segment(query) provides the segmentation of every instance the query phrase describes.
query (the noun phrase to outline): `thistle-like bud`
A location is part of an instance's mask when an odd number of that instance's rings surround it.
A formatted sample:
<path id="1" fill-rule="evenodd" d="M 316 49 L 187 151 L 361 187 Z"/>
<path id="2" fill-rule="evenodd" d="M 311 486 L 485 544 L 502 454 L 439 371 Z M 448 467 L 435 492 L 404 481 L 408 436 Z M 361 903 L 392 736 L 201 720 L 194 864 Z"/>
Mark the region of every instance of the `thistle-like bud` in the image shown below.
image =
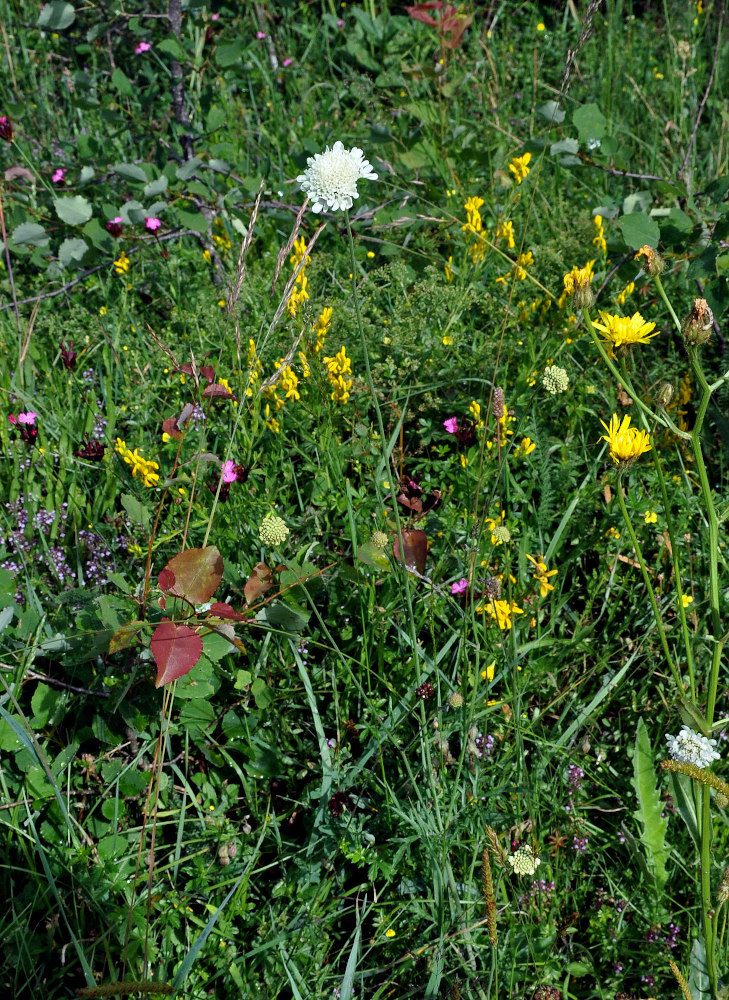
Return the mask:
<path id="1" fill-rule="evenodd" d="M 645 273 L 653 277 L 658 276 L 665 270 L 666 265 L 664 260 L 656 250 L 647 245 L 643 245 L 634 257 L 637 260 L 642 257 L 641 265 Z"/>
<path id="2" fill-rule="evenodd" d="M 721 792 L 717 792 L 715 800 L 718 807 L 722 809 L 726 809 L 729 804 L 729 797 L 725 793 Z"/>
<path id="3" fill-rule="evenodd" d="M 386 533 L 381 531 L 374 531 L 371 537 L 371 543 L 376 549 L 383 550 L 385 549 L 388 543 L 388 537 Z"/>
<path id="4" fill-rule="evenodd" d="M 562 994 L 561 989 L 553 986 L 542 985 L 537 987 L 532 995 L 532 1000 L 561 1000 Z"/>
<path id="5" fill-rule="evenodd" d="M 464 703 L 464 699 L 463 695 L 459 692 L 453 691 L 449 696 L 448 700 L 451 708 L 458 709 L 462 707 Z"/>
<path id="6" fill-rule="evenodd" d="M 672 400 L 674 393 L 674 386 L 668 382 L 663 382 L 660 385 L 656 394 L 656 401 L 659 408 L 666 409 Z"/>
<path id="7" fill-rule="evenodd" d="M 682 333 L 687 343 L 698 346 L 707 342 L 710 338 L 714 320 L 713 313 L 705 299 L 696 298 L 691 312 L 682 320 Z"/>

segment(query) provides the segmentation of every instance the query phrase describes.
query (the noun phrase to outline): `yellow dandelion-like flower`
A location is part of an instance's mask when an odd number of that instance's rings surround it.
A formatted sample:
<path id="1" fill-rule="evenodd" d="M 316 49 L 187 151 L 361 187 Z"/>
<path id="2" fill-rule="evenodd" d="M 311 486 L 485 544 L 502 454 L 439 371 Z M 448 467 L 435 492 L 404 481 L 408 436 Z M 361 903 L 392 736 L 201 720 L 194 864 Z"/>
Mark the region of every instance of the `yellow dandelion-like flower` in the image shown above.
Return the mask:
<path id="1" fill-rule="evenodd" d="M 622 317 L 598 310 L 602 323 L 593 321 L 592 326 L 603 334 L 603 339 L 609 346 L 609 355 L 614 358 L 616 349 L 624 349 L 638 343 L 645 344 L 658 335 L 659 331 L 652 332 L 655 328 L 655 323 L 647 322 L 638 311 L 631 317 Z"/>
<path id="2" fill-rule="evenodd" d="M 563 281 L 565 293 L 570 296 L 576 296 L 580 299 L 576 304 L 578 308 L 590 308 L 594 299 L 590 288 L 593 277 L 593 267 L 595 262 L 594 259 L 589 261 L 581 268 L 574 266 L 568 274 L 564 275 Z"/>
<path id="3" fill-rule="evenodd" d="M 532 158 L 531 153 L 527 152 L 523 156 L 513 158 L 509 164 L 509 170 L 515 178 L 516 182 L 520 185 L 524 179 L 529 175 L 530 169 L 528 165 Z"/>
<path id="4" fill-rule="evenodd" d="M 609 426 L 602 421 L 601 422 L 608 434 L 601 436 L 601 440 L 608 441 L 611 458 L 615 464 L 624 467 L 632 463 L 641 455 L 651 450 L 651 446 L 648 432 L 630 426 L 632 420 L 628 414 L 624 415 L 621 422 L 619 415 L 615 414 L 611 418 Z"/>

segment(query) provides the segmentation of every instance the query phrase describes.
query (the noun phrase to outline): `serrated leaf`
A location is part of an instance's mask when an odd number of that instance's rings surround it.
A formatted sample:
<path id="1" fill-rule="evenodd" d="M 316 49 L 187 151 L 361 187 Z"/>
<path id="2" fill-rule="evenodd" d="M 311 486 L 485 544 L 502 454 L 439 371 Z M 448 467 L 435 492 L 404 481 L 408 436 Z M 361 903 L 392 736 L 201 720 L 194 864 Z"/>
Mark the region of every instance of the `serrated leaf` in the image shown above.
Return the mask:
<path id="1" fill-rule="evenodd" d="M 655 764 L 648 731 L 643 718 L 638 723 L 635 743 L 633 785 L 638 801 L 638 808 L 633 814 L 641 826 L 641 842 L 645 850 L 648 863 L 654 875 L 659 888 L 663 886 L 667 879 L 666 863 L 669 853 L 665 838 L 668 821 L 667 817 L 661 816 L 662 804 L 656 781 Z"/>
<path id="2" fill-rule="evenodd" d="M 123 71 L 117 66 L 111 74 L 111 82 L 114 87 L 121 96 L 130 97 L 134 96 L 135 90 L 133 84 Z"/>
<path id="3" fill-rule="evenodd" d="M 80 265 L 89 249 L 88 245 L 83 239 L 77 238 L 67 238 L 60 246 L 58 252 L 58 260 L 62 267 L 67 268 L 75 267 Z"/>
<path id="4" fill-rule="evenodd" d="M 146 184 L 144 190 L 144 196 L 148 198 L 151 197 L 155 197 L 165 191 L 168 185 L 168 179 L 166 175 L 162 174 L 161 176 Z"/>
<path id="5" fill-rule="evenodd" d="M 207 233 L 209 226 L 208 222 L 201 213 L 191 212 L 181 209 L 177 209 L 177 215 L 179 222 L 184 228 L 193 230 L 194 232 Z"/>
<path id="6" fill-rule="evenodd" d="M 186 54 L 179 41 L 175 37 L 169 36 L 155 46 L 158 51 L 171 55 L 172 58 L 182 62 L 186 60 Z"/>
<path id="7" fill-rule="evenodd" d="M 193 156 L 182 164 L 176 169 L 176 175 L 179 180 L 186 181 L 193 177 L 203 161 L 198 156 Z"/>
<path id="8" fill-rule="evenodd" d="M 537 107 L 535 112 L 549 122 L 555 124 L 559 124 L 563 122 L 565 117 L 565 112 L 561 109 L 556 101 L 550 100 Z"/>
<path id="9" fill-rule="evenodd" d="M 167 591 L 170 595 L 179 597 L 196 605 L 208 602 L 217 589 L 222 579 L 224 566 L 220 552 L 214 545 L 203 548 L 194 548 L 188 549 L 174 557 L 166 564 L 165 570 L 174 574 L 174 583 Z"/>
<path id="10" fill-rule="evenodd" d="M 12 233 L 12 238 L 13 242 L 19 245 L 29 244 L 41 247 L 46 246 L 50 239 L 44 228 L 39 224 L 31 222 L 27 222 L 21 224 L 14 229 Z"/>
<path id="11" fill-rule="evenodd" d="M 125 163 L 119 163 L 112 166 L 112 170 L 118 175 L 128 180 L 147 184 L 147 176 L 144 170 L 139 166 L 135 164 Z M 140 209 L 143 206 L 139 205 Z"/>
<path id="12" fill-rule="evenodd" d="M 601 140 L 605 134 L 607 127 L 607 120 L 595 103 L 589 103 L 575 109 L 572 116 L 572 120 L 578 131 L 580 142 L 587 142 L 591 139 Z"/>
<path id="13" fill-rule="evenodd" d="M 81 226 L 88 222 L 93 213 L 93 208 L 89 201 L 81 196 L 54 198 L 54 207 L 59 218 L 64 222 L 70 225 Z"/>
<path id="14" fill-rule="evenodd" d="M 176 624 L 169 620 L 163 620 L 153 633 L 150 643 L 150 648 L 157 667 L 156 687 L 161 687 L 189 673 L 200 659 L 203 651 L 203 641 L 199 634 L 187 626 Z"/>
<path id="15" fill-rule="evenodd" d="M 37 22 L 37 27 L 48 30 L 55 31 L 62 31 L 69 27 L 75 20 L 75 11 L 72 5 L 62 0 L 51 0 L 51 2 L 43 5 L 39 14 Z"/>
<path id="16" fill-rule="evenodd" d="M 633 212 L 618 219 L 617 224 L 622 234 L 625 245 L 637 251 L 642 245 L 657 247 L 660 237 L 660 231 L 656 222 L 643 212 Z"/>

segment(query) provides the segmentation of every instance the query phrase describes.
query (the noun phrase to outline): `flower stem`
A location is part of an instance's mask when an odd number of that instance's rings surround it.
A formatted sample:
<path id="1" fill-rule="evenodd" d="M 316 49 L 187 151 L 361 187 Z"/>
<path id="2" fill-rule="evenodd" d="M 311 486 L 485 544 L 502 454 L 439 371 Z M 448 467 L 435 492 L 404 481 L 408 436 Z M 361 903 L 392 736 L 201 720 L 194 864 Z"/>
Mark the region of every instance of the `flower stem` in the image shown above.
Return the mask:
<path id="1" fill-rule="evenodd" d="M 666 661 L 670 669 L 678 689 L 683 692 L 683 686 L 669 649 L 665 632 L 655 595 L 645 563 L 640 545 L 632 525 L 623 494 L 622 481 L 622 472 L 618 474 L 617 489 L 617 495 L 622 515 L 638 560 L 649 597 L 657 629 Z"/>

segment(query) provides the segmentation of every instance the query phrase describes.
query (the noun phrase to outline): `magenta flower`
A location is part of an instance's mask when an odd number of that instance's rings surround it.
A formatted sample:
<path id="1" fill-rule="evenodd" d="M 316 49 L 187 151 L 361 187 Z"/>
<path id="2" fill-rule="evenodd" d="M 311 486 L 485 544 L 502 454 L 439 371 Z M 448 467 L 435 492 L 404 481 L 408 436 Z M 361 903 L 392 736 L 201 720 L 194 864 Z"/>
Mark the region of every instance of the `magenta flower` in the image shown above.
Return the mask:
<path id="1" fill-rule="evenodd" d="M 54 184 L 63 184 L 68 169 L 59 167 L 55 169 L 51 179 Z"/>
<path id="2" fill-rule="evenodd" d="M 118 216 L 113 219 L 106 222 L 106 230 L 116 240 L 121 234 L 123 226 L 123 217 Z"/>
<path id="3" fill-rule="evenodd" d="M 9 415 L 9 421 L 14 424 L 30 425 L 34 424 L 38 413 L 31 411 L 26 412 L 22 412 L 18 414 L 17 419 L 13 414 Z"/>
<path id="4" fill-rule="evenodd" d="M 284 68 L 286 68 L 292 64 L 294 59 L 290 58 L 285 58 L 282 64 Z"/>
<path id="5" fill-rule="evenodd" d="M 443 424 L 448 434 L 455 434 L 458 432 L 458 428 L 457 417 L 454 416 L 446 419 Z"/>
<path id="6" fill-rule="evenodd" d="M 223 463 L 221 472 L 222 476 L 222 483 L 231 483 L 236 481 L 237 475 L 236 465 L 231 459 Z"/>
<path id="7" fill-rule="evenodd" d="M 262 31 L 258 31 L 256 34 L 256 38 L 260 40 L 266 38 L 266 33 Z"/>
<path id="8" fill-rule="evenodd" d="M 160 219 L 155 217 L 145 217 L 145 226 L 148 231 L 154 232 L 160 228 L 162 224 Z"/>
<path id="9" fill-rule="evenodd" d="M 145 53 L 151 49 L 151 44 L 146 42 L 140 42 L 135 49 L 135 54 L 139 55 Z"/>
<path id="10" fill-rule="evenodd" d="M 451 593 L 454 595 L 458 595 L 464 593 L 468 588 L 468 583 L 467 579 L 463 578 L 456 582 L 451 585 Z"/>

